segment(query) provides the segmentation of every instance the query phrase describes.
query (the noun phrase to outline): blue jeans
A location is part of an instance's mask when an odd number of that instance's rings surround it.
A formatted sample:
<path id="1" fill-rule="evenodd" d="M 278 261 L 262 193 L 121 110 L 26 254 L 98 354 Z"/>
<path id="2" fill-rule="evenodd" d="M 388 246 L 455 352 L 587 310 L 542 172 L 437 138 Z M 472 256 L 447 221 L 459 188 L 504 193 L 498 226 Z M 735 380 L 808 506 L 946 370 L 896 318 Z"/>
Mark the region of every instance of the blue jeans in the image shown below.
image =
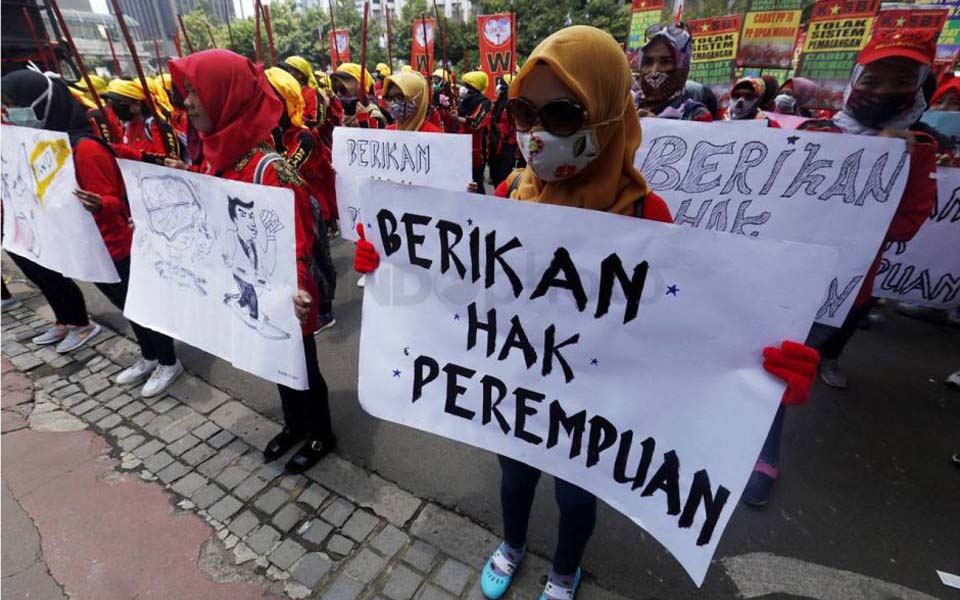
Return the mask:
<path id="1" fill-rule="evenodd" d="M 596 497 L 585 490 L 561 479 L 555 478 L 555 497 L 560 510 L 558 537 L 553 563 L 553 570 L 560 575 L 571 575 L 576 572 L 593 531 L 596 519 Z M 502 475 L 501 482 L 501 499 L 505 540 L 512 548 L 523 548 L 526 543 L 529 517 L 541 471 L 533 467 L 510 458 L 498 455 Z"/>
<path id="2" fill-rule="evenodd" d="M 780 461 L 780 452 L 782 433 L 785 414 L 784 406 L 782 403 L 779 407 L 760 453 L 759 459 L 773 466 L 778 466 Z"/>

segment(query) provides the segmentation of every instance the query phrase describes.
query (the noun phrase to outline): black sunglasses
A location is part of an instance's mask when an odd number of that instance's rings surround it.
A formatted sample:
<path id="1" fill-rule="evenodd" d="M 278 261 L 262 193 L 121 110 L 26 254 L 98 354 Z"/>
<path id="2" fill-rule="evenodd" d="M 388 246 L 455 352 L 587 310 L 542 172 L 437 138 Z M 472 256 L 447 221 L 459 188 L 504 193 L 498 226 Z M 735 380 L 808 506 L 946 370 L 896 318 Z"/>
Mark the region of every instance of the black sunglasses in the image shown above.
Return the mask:
<path id="1" fill-rule="evenodd" d="M 588 118 L 587 111 L 579 104 L 571 100 L 565 99 L 553 100 L 538 108 L 528 99 L 523 97 L 518 97 L 509 100 L 506 105 L 507 112 L 518 130 L 526 133 L 538 123 L 548 132 L 559 137 L 567 137 L 582 129 Z"/>

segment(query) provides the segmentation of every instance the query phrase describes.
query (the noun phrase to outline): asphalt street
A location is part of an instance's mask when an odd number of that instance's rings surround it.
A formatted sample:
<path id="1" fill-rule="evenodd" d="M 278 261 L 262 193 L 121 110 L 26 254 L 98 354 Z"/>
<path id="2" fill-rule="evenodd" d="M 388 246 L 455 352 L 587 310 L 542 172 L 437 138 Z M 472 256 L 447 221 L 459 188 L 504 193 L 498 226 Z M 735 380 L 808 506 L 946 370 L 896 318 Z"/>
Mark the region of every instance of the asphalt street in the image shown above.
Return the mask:
<path id="1" fill-rule="evenodd" d="M 747 594 L 744 581 L 762 578 L 764 570 L 797 579 L 794 588 L 767 587 L 765 598 L 884 598 L 904 596 L 882 592 L 884 581 L 938 598 L 960 598 L 960 591 L 943 586 L 935 570 L 960 573 L 960 527 L 957 523 L 960 471 L 950 464 L 949 455 L 960 451 L 960 394 L 944 386 L 943 378 L 960 367 L 960 329 L 906 318 L 887 307 L 882 311 L 886 321 L 856 334 L 842 359 L 852 385 L 844 392 L 817 383 L 808 406 L 788 410 L 783 447 L 783 476 L 765 510 L 737 507 L 703 587 L 698 591 L 675 560 L 631 521 L 603 504 L 584 566 L 602 585 L 633 599 L 729 598 Z M 357 402 L 356 387 L 362 292 L 352 271 L 352 244 L 338 240 L 332 248 L 339 277 L 335 309 L 337 326 L 317 336 L 321 367 L 330 388 L 334 424 L 341 455 L 418 495 L 457 510 L 484 525 L 499 531 L 499 472 L 495 456 L 486 451 L 376 419 L 364 413 Z M 281 421 L 276 387 L 207 354 L 181 344 L 177 350 L 190 371 L 237 396 L 253 409 Z M 550 477 L 542 480 L 531 523 L 530 542 L 536 552 L 550 556 L 555 539 L 557 516 Z M 92 286 L 84 286 L 90 312 L 95 319 L 126 328 L 121 314 Z M 859 592 L 837 595 L 837 581 L 844 581 Z"/>

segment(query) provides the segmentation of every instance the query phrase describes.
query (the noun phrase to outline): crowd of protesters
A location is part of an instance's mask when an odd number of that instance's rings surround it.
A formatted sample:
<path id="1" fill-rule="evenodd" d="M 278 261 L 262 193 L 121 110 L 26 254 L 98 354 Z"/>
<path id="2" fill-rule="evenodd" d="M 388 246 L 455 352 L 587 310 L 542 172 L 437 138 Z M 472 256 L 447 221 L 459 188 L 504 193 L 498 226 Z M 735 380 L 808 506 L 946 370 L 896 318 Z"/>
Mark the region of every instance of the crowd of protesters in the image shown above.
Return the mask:
<path id="1" fill-rule="evenodd" d="M 318 364 L 315 334 L 334 326 L 336 277 L 329 246 L 339 227 L 331 148 L 333 127 L 355 127 L 472 136 L 471 177 L 464 189 L 522 201 L 566 205 L 670 223 L 671 212 L 632 164 L 641 140 L 641 116 L 702 122 L 755 119 L 780 128 L 779 115 L 805 118 L 799 129 L 856 135 L 905 138 L 912 155 L 908 184 L 884 239 L 885 243 L 913 238 L 936 202 L 936 166 L 958 163 L 954 141 L 920 121 L 926 111 L 960 109 L 960 79 L 936 80 L 932 68 L 936 41 L 931 37 L 876 34 L 862 52 L 845 93 L 843 109 L 831 115 L 812 107 L 816 83 L 796 76 L 780 85 L 771 76 L 736 80 L 720 102 L 712 90 L 688 78 L 693 52 L 692 37 L 682 24 L 651 26 L 633 72 L 620 45 L 606 32 L 587 26 L 566 27 L 541 42 L 518 71 L 493 80 L 481 70 L 457 74 L 443 67 L 427 77 L 406 67 L 395 73 L 382 62 L 373 69 L 347 62 L 328 74 L 297 55 L 268 70 L 228 50 L 207 50 L 168 62 L 168 75 L 149 79 L 147 90 L 136 80 L 90 78 L 106 105 L 100 111 L 85 84 L 68 85 L 55 75 L 25 68 L 2 78 L 3 122 L 68 133 L 76 165 L 78 202 L 92 214 L 120 277 L 120 283 L 96 286 L 119 309 L 125 302 L 130 275 L 132 223 L 117 158 L 134 159 L 238 181 L 288 188 L 295 194 L 297 293 L 291 307 L 301 323 L 309 385 L 307 391 L 278 386 L 284 419 L 284 429 L 263 448 L 264 461 L 277 460 L 296 448 L 285 469 L 293 474 L 305 471 L 335 448 L 327 386 Z M 765 505 L 780 474 L 780 445 L 786 406 L 805 403 L 815 376 L 836 389 L 848 384 L 839 362 L 842 352 L 875 303 L 870 293 L 880 262 L 880 247 L 875 262 L 865 274 L 863 288 L 841 328 L 816 325 L 808 340 L 773 340 L 757 354 L 765 369 L 787 382 L 786 392 L 742 499 L 751 506 Z M 516 460 L 500 456 L 504 539 L 485 564 L 479 585 L 487 599 L 502 597 L 526 554 L 527 528 L 540 471 Z M 596 520 L 596 496 L 557 478 L 555 493 L 560 512 L 556 550 L 542 599 L 573 599 L 580 580 L 579 566 Z M 87 315 L 83 293 L 73 281 L 22 256 L 10 255 L 23 274 L 37 286 L 54 311 L 55 324 L 32 340 L 63 353 L 75 351 L 102 331 Z M 161 395 L 183 372 L 171 338 L 131 322 L 142 357 L 116 376 L 117 385 L 141 385 L 143 397 Z M 380 258 L 372 244 L 362 238 L 356 245 L 354 267 L 361 274 L 376 270 Z M 3 286 L 4 310 L 18 302 Z M 949 379 L 960 388 L 960 372 Z M 585 143 L 593 152 L 576 152 Z"/>

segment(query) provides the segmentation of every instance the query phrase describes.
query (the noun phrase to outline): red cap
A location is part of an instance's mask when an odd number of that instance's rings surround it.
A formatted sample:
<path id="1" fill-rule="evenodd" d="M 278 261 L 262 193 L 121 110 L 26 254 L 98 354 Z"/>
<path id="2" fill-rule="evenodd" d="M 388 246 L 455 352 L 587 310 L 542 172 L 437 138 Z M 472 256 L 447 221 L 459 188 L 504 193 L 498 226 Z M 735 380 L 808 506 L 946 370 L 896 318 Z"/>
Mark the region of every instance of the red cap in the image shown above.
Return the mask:
<path id="1" fill-rule="evenodd" d="M 933 63 L 936 52 L 936 32 L 931 30 L 910 29 L 906 30 L 881 30 L 873 33 L 868 43 L 861 52 L 858 63 L 862 65 L 866 65 L 886 58 L 897 57 L 907 58 L 928 66 Z"/>

